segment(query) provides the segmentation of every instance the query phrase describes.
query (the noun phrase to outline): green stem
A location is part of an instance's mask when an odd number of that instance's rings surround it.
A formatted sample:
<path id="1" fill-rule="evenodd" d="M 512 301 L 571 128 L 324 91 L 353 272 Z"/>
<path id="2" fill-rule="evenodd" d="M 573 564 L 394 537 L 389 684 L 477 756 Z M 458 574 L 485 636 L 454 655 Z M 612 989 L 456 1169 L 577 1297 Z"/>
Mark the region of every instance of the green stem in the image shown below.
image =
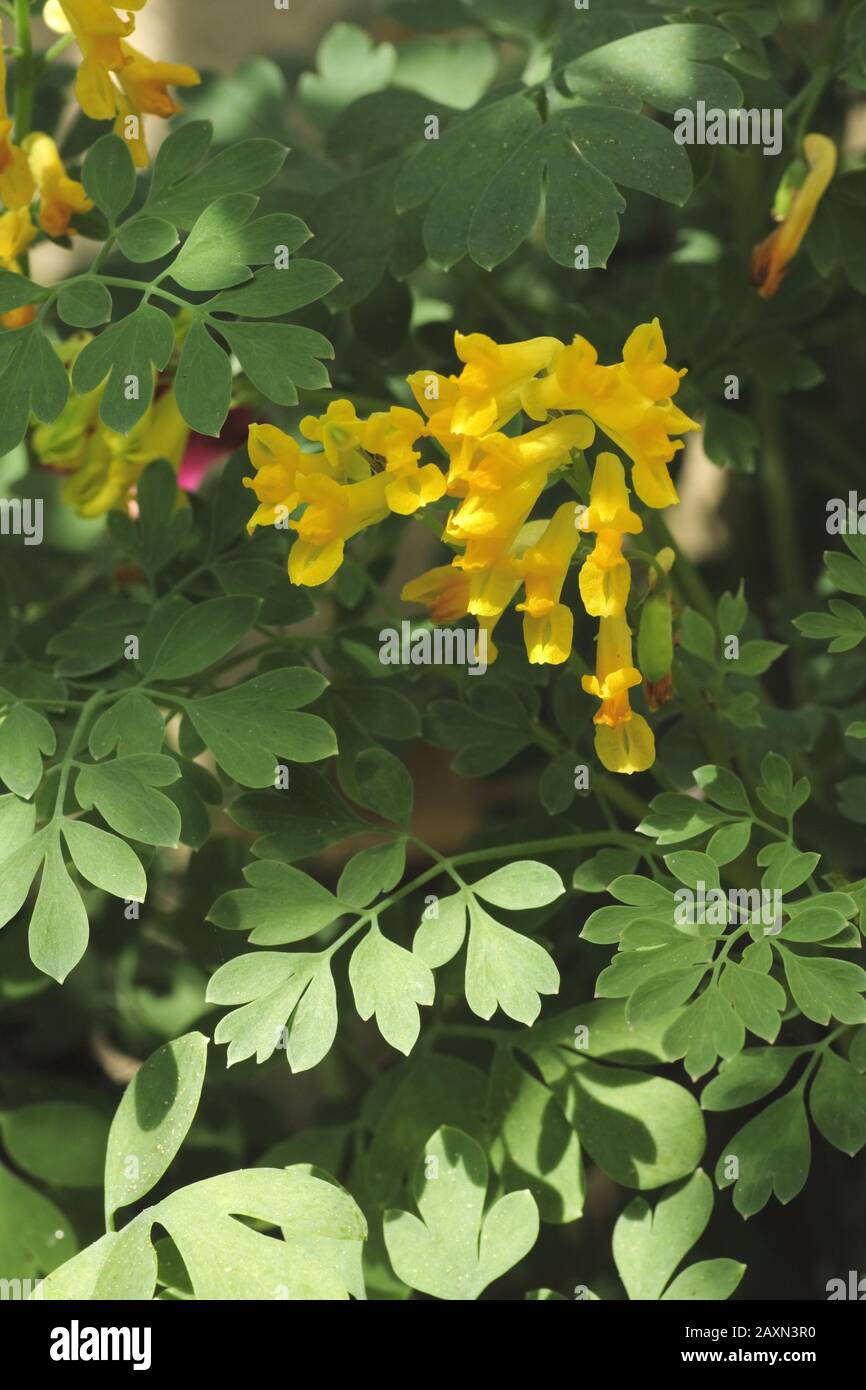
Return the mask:
<path id="1" fill-rule="evenodd" d="M 798 542 L 793 490 L 784 463 L 777 397 L 765 387 L 758 387 L 756 394 L 757 419 L 763 443 L 763 451 L 759 475 L 763 493 L 772 554 L 776 573 L 781 590 L 790 594 L 803 590 L 803 582 L 800 549 Z"/>
<path id="2" fill-rule="evenodd" d="M 33 55 L 30 9 L 30 0 L 15 0 L 16 43 L 19 55 L 15 67 L 15 141 L 19 145 L 30 132 L 32 127 L 34 84 Z"/>
<path id="3" fill-rule="evenodd" d="M 75 756 L 87 730 L 91 716 L 98 706 L 119 697 L 123 692 L 107 692 L 100 690 L 86 701 L 82 708 L 63 758 L 59 765 L 60 775 L 54 808 L 50 823 L 55 824 L 62 819 L 66 792 L 72 769 L 75 763 Z"/>

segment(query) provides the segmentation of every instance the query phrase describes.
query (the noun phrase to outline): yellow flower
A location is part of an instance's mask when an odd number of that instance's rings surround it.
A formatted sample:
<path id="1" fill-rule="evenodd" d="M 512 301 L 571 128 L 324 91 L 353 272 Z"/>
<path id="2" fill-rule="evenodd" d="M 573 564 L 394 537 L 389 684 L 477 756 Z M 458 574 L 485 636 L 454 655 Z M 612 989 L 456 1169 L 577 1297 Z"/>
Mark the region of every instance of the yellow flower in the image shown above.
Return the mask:
<path id="1" fill-rule="evenodd" d="M 635 330 L 625 344 L 623 362 L 608 367 L 598 364 L 596 351 L 587 340 L 579 336 L 557 356 L 547 376 L 528 383 L 522 394 L 523 407 L 534 419 L 545 419 L 550 409 L 580 410 L 590 417 L 633 462 L 632 480 L 636 493 L 647 505 L 660 509 L 679 500 L 666 467 L 684 443 L 669 436 L 700 427 L 673 404 L 670 397 L 657 394 L 666 387 L 675 391 L 682 373 L 665 366 L 666 347 L 658 319 Z"/>
<path id="2" fill-rule="evenodd" d="M 254 477 L 243 477 L 242 484 L 254 492 L 260 504 L 247 523 L 247 529 L 251 534 L 259 525 L 272 525 L 281 520 L 287 523 L 289 515 L 301 501 L 297 477 L 301 473 L 327 473 L 330 466 L 324 453 L 304 453 L 295 440 L 273 425 L 252 424 L 249 429 L 248 453 L 256 472 Z"/>
<path id="3" fill-rule="evenodd" d="M 23 146 L 40 196 L 39 225 L 50 237 L 61 237 L 67 233 L 72 215 L 92 210 L 93 202 L 87 196 L 82 185 L 67 175 L 54 140 L 45 133 L 34 132 L 25 139 Z"/>
<path id="4" fill-rule="evenodd" d="M 14 124 L 9 115 L 6 98 L 6 66 L 3 48 L 3 27 L 0 21 L 0 200 L 9 208 L 15 210 L 26 207 L 33 197 L 34 186 L 26 155 L 11 139 Z"/>
<path id="5" fill-rule="evenodd" d="M 290 552 L 288 572 L 293 583 L 316 587 L 330 579 L 342 563 L 345 542 L 368 526 L 384 519 L 389 511 L 385 495 L 388 478 L 385 472 L 357 483 L 341 484 L 326 475 L 298 474 L 298 490 L 306 506 L 299 520 L 288 523 L 299 535 Z"/>
<path id="6" fill-rule="evenodd" d="M 453 496 L 464 496 L 469 487 L 468 474 L 479 447 L 479 441 L 471 435 L 454 433 L 451 427 L 452 417 L 460 393 L 456 377 L 445 377 L 429 371 L 419 371 L 406 378 L 418 404 L 427 417 L 426 433 L 437 441 L 448 454 L 450 464 L 446 480 L 446 491 Z"/>
<path id="7" fill-rule="evenodd" d="M 425 422 L 415 411 L 396 406 L 385 412 L 376 412 L 366 423 L 363 436 L 364 446 L 367 452 L 383 459 L 386 471 L 390 476 L 385 492 L 388 505 L 393 512 L 404 515 L 413 514 L 419 507 L 443 497 L 446 487 L 445 475 L 432 463 L 419 467 L 420 454 L 414 447 L 415 442 L 425 433 Z"/>
<path id="8" fill-rule="evenodd" d="M 624 613 L 601 619 L 597 643 L 595 676 L 582 676 L 582 686 L 585 691 L 596 696 L 602 703 L 594 718 L 596 726 L 595 748 L 600 760 L 609 771 L 628 774 L 646 770 L 654 761 L 655 749 L 652 731 L 644 718 L 631 712 L 628 690 L 641 682 L 641 673 L 633 666 L 631 633 Z"/>
<path id="9" fill-rule="evenodd" d="M 803 142 L 803 151 L 808 170 L 804 181 L 794 192 L 786 215 L 780 225 L 763 241 L 753 249 L 751 264 L 751 278 L 762 298 L 769 298 L 777 292 L 789 264 L 796 254 L 811 224 L 818 206 L 834 175 L 837 162 L 837 151 L 834 142 L 824 135 L 813 133 L 806 135 Z"/>
<path id="10" fill-rule="evenodd" d="M 596 532 L 595 548 L 582 567 L 579 576 L 580 594 L 587 613 L 596 617 L 609 617 L 623 613 L 629 592 L 631 577 L 628 561 L 622 556 L 622 545 L 625 534 L 639 534 L 643 529 L 641 520 L 629 507 L 629 496 L 622 463 L 613 453 L 605 452 L 599 454 L 595 464 L 590 494 L 590 504 L 581 520 L 581 530 Z"/>
<path id="11" fill-rule="evenodd" d="M 498 429 L 516 414 L 520 407 L 520 392 L 532 377 L 549 364 L 562 345 L 556 338 L 542 337 L 515 343 L 499 345 L 485 335 L 477 333 L 465 336 L 455 332 L 455 348 L 458 356 L 465 365 L 456 381 L 457 395 L 451 414 L 450 429 L 456 435 L 482 436 Z"/>
<path id="12" fill-rule="evenodd" d="M 136 21 L 128 15 L 123 21 L 117 13 L 115 6 L 102 0 L 53 0 L 45 8 L 44 17 L 49 27 L 59 32 L 72 31 L 82 54 L 75 87 L 76 99 L 86 115 L 96 120 L 114 119 L 117 108 L 117 91 L 111 79 L 111 73 L 121 70 L 128 61 L 120 42 L 134 31 Z M 124 10 L 131 11 L 141 9 L 146 0 L 133 0 L 123 5 Z"/>
<path id="13" fill-rule="evenodd" d="M 434 623 L 443 624 L 461 619 L 468 613 L 470 578 L 452 565 L 434 567 L 404 585 L 400 596 L 403 601 L 422 604 L 427 607 Z"/>
<path id="14" fill-rule="evenodd" d="M 370 476 L 370 463 L 361 450 L 367 423 L 358 418 L 354 404 L 342 399 L 331 402 L 322 416 L 305 416 L 300 423 L 300 433 L 309 441 L 321 444 L 333 475 L 339 481 L 358 481 Z"/>
<path id="15" fill-rule="evenodd" d="M 167 459 L 176 470 L 179 466 L 191 431 L 178 410 L 173 386 L 157 398 L 128 435 L 122 435 L 98 423 L 90 429 L 88 419 L 93 420 L 101 388 L 82 401 L 72 397 L 66 407 L 71 449 L 76 427 L 73 413 L 78 409 L 84 446 L 78 454 L 56 465 L 71 470 L 63 489 L 63 500 L 74 507 L 82 517 L 96 518 L 111 510 L 128 508 L 136 485 L 144 469 L 156 459 Z"/>
<path id="16" fill-rule="evenodd" d="M 517 611 L 524 611 L 523 634 L 528 657 L 531 664 L 559 664 L 567 660 L 571 651 L 573 631 L 573 614 L 559 599 L 579 537 L 577 525 L 577 504 L 569 502 L 559 507 L 536 545 L 528 547 L 518 562 L 518 569 L 524 579 L 525 600 L 517 605 Z"/>
<path id="17" fill-rule="evenodd" d="M 454 562 L 469 570 L 488 567 L 496 557 L 513 543 L 544 487 L 551 471 L 568 460 L 571 449 L 582 449 L 592 442 L 594 431 L 592 424 L 583 417 L 575 415 L 562 417 L 516 438 L 494 433 L 484 439 L 478 460 L 471 470 L 468 490 L 459 507 L 449 516 L 444 535 L 445 541 L 466 547 L 465 553 Z"/>
<path id="18" fill-rule="evenodd" d="M 21 270 L 19 259 L 36 236 L 36 228 L 33 226 L 28 208 L 7 211 L 0 215 L 0 268 L 19 274 Z M 7 329 L 19 328 L 33 321 L 37 310 L 31 306 L 25 305 L 0 315 L 0 323 Z"/>
<path id="19" fill-rule="evenodd" d="M 129 142 L 133 159 L 137 167 L 146 167 L 150 161 L 143 135 L 143 115 L 148 114 L 167 119 L 184 109 L 169 93 L 169 86 L 191 87 L 200 84 L 201 79 L 198 71 L 189 65 L 168 63 L 148 58 L 123 41 L 121 45 L 124 62 L 115 75 L 123 91 L 115 94 L 117 114 L 114 131 Z M 134 124 L 129 121 L 130 116 L 136 118 Z"/>

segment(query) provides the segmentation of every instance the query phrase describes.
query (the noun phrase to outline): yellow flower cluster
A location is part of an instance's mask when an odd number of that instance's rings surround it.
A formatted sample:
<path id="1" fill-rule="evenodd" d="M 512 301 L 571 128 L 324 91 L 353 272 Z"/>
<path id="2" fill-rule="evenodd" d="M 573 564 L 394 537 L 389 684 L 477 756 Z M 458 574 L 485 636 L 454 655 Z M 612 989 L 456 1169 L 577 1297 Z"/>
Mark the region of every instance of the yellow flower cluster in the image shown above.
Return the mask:
<path id="1" fill-rule="evenodd" d="M 125 0 L 118 5 L 105 0 L 48 0 L 44 12 L 45 21 L 56 33 L 73 33 L 82 55 L 75 86 L 76 98 L 84 113 L 95 120 L 114 120 L 116 133 L 126 139 L 136 165 L 145 168 L 150 161 L 143 133 L 143 115 L 150 114 L 167 119 L 182 109 L 169 93 L 169 86 L 191 87 L 201 82 L 198 72 L 190 66 L 151 60 L 127 42 L 135 29 L 135 12 L 143 10 L 146 0 Z M 119 8 L 127 13 L 123 19 L 118 13 Z"/>
<path id="2" fill-rule="evenodd" d="M 39 425 L 32 435 L 32 449 L 42 464 L 64 475 L 63 500 L 85 518 L 96 518 L 111 510 L 129 507 L 137 482 L 148 463 L 165 458 L 178 470 L 191 432 L 178 409 L 173 385 L 157 394 L 141 420 L 125 435 L 113 431 L 99 420 L 99 406 L 105 383 L 83 396 L 72 392 L 61 414 L 52 423 Z M 68 368 L 93 335 L 81 332 L 61 343 L 57 349 Z"/>
<path id="3" fill-rule="evenodd" d="M 297 584 L 319 585 L 331 578 L 341 564 L 346 540 L 393 512 L 407 515 L 447 494 L 455 500 L 442 537 L 456 552 L 450 565 L 437 566 L 403 587 L 402 598 L 426 605 L 437 624 L 473 616 L 488 641 L 488 661 L 495 660 L 492 631 L 521 589 L 524 639 L 530 663 L 564 663 L 572 653 L 573 613 L 561 597 L 583 533 L 595 534 L 595 545 L 580 568 L 578 586 L 586 612 L 600 620 L 595 676 L 583 678 L 584 689 L 598 698 L 596 749 L 605 767 L 624 774 L 646 769 L 654 759 L 653 735 L 644 718 L 630 710 L 628 690 L 642 680 L 634 664 L 626 608 L 632 578 L 622 542 L 643 529 L 639 516 L 631 509 L 623 464 L 613 452 L 598 454 L 587 508 L 564 502 L 547 521 L 530 517 L 553 475 L 593 443 L 598 428 L 631 460 L 631 481 L 637 496 L 649 507 L 665 507 L 678 499 L 667 468 L 683 441 L 671 437 L 699 427 L 672 402 L 683 373 L 667 365 L 664 335 L 657 319 L 633 330 L 617 364 L 602 366 L 592 345 L 581 336 L 568 345 L 548 336 L 502 345 L 482 334 L 455 335 L 456 352 L 463 365 L 458 376 L 419 371 L 407 379 L 421 413 L 398 406 L 360 421 L 350 401 L 334 401 L 323 417 L 302 420 L 301 435 L 321 447 L 310 453 L 273 425 L 251 426 L 249 449 L 256 476 L 243 480 L 260 502 L 248 525 L 279 524 L 298 533 L 289 555 L 289 577 Z M 447 456 L 447 470 L 420 461 L 425 443 Z M 521 412 L 536 424 L 521 434 L 504 432 Z"/>
<path id="4" fill-rule="evenodd" d="M 0 22 L 0 200 L 7 210 L 0 214 L 0 268 L 21 273 L 20 260 L 37 234 L 37 228 L 31 218 L 30 205 L 35 196 L 39 198 L 38 224 L 50 237 L 66 236 L 73 214 L 90 210 L 93 206 L 80 183 L 68 177 L 53 139 L 44 133 L 34 132 L 26 136 L 19 147 L 13 141 L 13 123 L 7 105 L 5 59 L 2 51 L 3 30 Z M 29 305 L 1 315 L 0 320 L 5 328 L 19 327 L 31 321 L 35 312 Z"/>

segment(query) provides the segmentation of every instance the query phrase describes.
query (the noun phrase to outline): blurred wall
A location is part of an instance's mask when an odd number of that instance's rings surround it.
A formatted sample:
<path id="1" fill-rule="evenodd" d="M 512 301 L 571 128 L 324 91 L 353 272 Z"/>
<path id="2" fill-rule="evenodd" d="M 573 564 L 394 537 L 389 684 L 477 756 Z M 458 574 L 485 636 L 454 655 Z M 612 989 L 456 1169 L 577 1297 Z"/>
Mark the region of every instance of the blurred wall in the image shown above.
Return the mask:
<path id="1" fill-rule="evenodd" d="M 312 51 L 327 28 L 336 20 L 356 21 L 368 17 L 375 7 L 366 0 L 289 0 L 289 10 L 275 10 L 273 0 L 181 0 L 149 0 L 137 19 L 136 42 L 150 55 L 228 72 L 250 55 L 269 55 L 275 57 Z"/>

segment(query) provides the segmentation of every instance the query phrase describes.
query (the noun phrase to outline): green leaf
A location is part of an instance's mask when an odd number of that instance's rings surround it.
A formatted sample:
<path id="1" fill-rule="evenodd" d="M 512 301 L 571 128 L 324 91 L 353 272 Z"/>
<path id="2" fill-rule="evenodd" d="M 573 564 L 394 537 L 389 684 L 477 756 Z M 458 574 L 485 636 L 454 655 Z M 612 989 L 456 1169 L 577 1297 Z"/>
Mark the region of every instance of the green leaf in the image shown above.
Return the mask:
<path id="1" fill-rule="evenodd" d="M 342 900 L 358 910 L 365 907 L 382 893 L 388 892 L 396 886 L 402 878 L 405 866 L 406 851 L 405 842 L 399 839 L 388 843 L 371 846 L 358 852 L 347 863 L 341 874 L 337 891 Z"/>
<path id="2" fill-rule="evenodd" d="M 224 350 L 219 346 L 201 321 L 195 320 L 185 338 L 178 365 L 176 379 L 177 403 L 181 414 L 191 428 L 200 433 L 216 437 L 220 434 L 230 408 L 232 385 L 232 374 L 230 360 Z"/>
<path id="3" fill-rule="evenodd" d="M 719 983 L 720 990 L 730 1003 L 747 1029 L 768 1042 L 775 1042 L 781 1023 L 781 1014 L 786 1009 L 787 998 L 783 987 L 770 976 L 728 960 L 725 965 Z"/>
<path id="4" fill-rule="evenodd" d="M 577 1220 L 583 1212 L 585 1185 L 579 1141 L 576 1134 L 550 1090 L 520 1065 L 508 1049 L 496 1049 L 489 1085 L 487 1121 L 491 1134 L 488 1150 L 492 1164 L 507 1190 L 527 1188 L 536 1201 L 542 1221 L 561 1223 Z"/>
<path id="5" fill-rule="evenodd" d="M 36 967 L 61 983 L 80 960 L 86 950 L 89 934 L 87 913 L 65 866 L 58 837 L 55 833 L 47 842 L 42 878 L 29 929 L 29 943 L 31 959 Z"/>
<path id="6" fill-rule="evenodd" d="M 257 206 L 258 199 L 252 194 L 229 194 L 215 200 L 201 213 L 171 266 L 171 278 L 184 289 L 195 291 L 220 290 L 250 279 L 252 274 L 246 257 L 244 237 L 248 220 Z"/>
<path id="7" fill-rule="evenodd" d="M 715 667 L 717 660 L 717 635 L 711 623 L 702 615 L 693 609 L 686 607 L 682 614 L 680 628 L 682 645 L 685 651 L 703 661 L 707 666 Z"/>
<path id="8" fill-rule="evenodd" d="M 153 1188 L 166 1171 L 183 1143 L 197 1111 L 206 1068 L 208 1040 L 202 1033 L 191 1032 L 157 1049 L 138 1070 L 126 1089 L 115 1114 L 109 1134 L 105 1168 L 105 1205 L 108 1216 L 138 1200 Z"/>
<path id="9" fill-rule="evenodd" d="M 243 873 L 251 887 L 232 890 L 219 898 L 208 914 L 208 920 L 225 929 L 251 932 L 250 941 L 258 945 L 274 945 L 289 944 L 308 937 L 330 925 L 348 909 L 312 877 L 293 867 L 266 859 L 247 866 Z"/>
<path id="10" fill-rule="evenodd" d="M 7 1112 L 0 1121 L 4 1146 L 13 1162 L 31 1176 L 52 1185 L 68 1188 L 101 1189 L 109 1122 L 97 1111 L 76 1102 L 59 1100 L 38 1102 Z"/>
<path id="11" fill-rule="evenodd" d="M 385 749 L 376 747 L 363 750 L 358 756 L 355 763 L 355 776 L 362 803 L 388 820 L 406 825 L 411 817 L 414 790 L 411 777 L 404 763 Z"/>
<path id="12" fill-rule="evenodd" d="M 174 345 L 174 332 L 171 319 L 162 311 L 143 301 L 134 311 L 105 330 L 84 347 L 75 360 L 72 376 L 74 388 L 81 395 L 96 389 L 108 378 L 100 403 L 100 419 L 111 429 L 126 435 L 144 415 L 152 399 L 156 372 L 166 367 Z"/>
<path id="13" fill-rule="evenodd" d="M 682 1085 L 625 1067 L 601 1065 L 574 1052 L 557 1049 L 555 1062 L 544 1053 L 536 1055 L 538 1066 L 579 1136 L 582 1145 L 596 1164 L 616 1182 L 628 1188 L 651 1189 L 676 1181 L 692 1172 L 700 1162 L 706 1142 L 704 1122 L 697 1101 Z"/>
<path id="14" fill-rule="evenodd" d="M 618 182 L 676 203 L 684 203 L 691 189 L 691 171 L 686 154 L 664 127 L 627 111 L 586 107 L 560 111 L 544 123 L 535 106 L 520 93 L 487 103 L 452 125 L 440 140 L 428 142 L 406 165 L 396 185 L 397 208 L 402 212 L 433 200 L 424 225 L 425 244 L 432 260 L 448 269 L 466 254 L 488 270 L 503 261 L 526 239 L 536 221 L 544 194 L 547 248 L 554 261 L 573 268 L 579 245 L 588 248 L 588 266 L 605 265 L 619 234 L 618 218 L 626 203 L 615 187 Z"/>
<path id="15" fill-rule="evenodd" d="M 170 681 L 182 679 L 206 669 L 231 651 L 249 630 L 255 620 L 260 605 L 257 600 L 245 597 L 211 599 L 187 610 L 167 632 L 146 672 L 148 679 Z"/>
<path id="16" fill-rule="evenodd" d="M 328 30 L 319 47 L 316 57 L 318 73 L 302 73 L 298 85 L 298 93 L 307 112 L 322 127 L 329 125 L 341 109 L 363 94 L 376 91 L 385 86 L 393 76 L 396 62 L 396 53 L 392 43 L 377 45 L 365 31 L 353 24 L 336 23 Z"/>
<path id="17" fill-rule="evenodd" d="M 126 142 L 116 135 L 110 134 L 102 137 L 90 148 L 84 160 L 82 171 L 82 182 L 88 195 L 112 224 L 133 199 L 136 182 L 136 170 Z"/>
<path id="18" fill-rule="evenodd" d="M 783 818 L 787 818 L 795 814 L 808 798 L 811 784 L 804 777 L 794 785 L 790 764 L 782 757 L 771 751 L 762 759 L 761 770 L 763 785 L 758 788 L 758 797 L 771 812 Z"/>
<path id="19" fill-rule="evenodd" d="M 652 1211 L 644 1198 L 634 1198 L 620 1215 L 614 1228 L 612 1250 L 615 1263 L 630 1300 L 659 1300 L 679 1264 L 705 1231 L 713 1209 L 713 1194 L 711 1181 L 701 1169 L 663 1194 Z"/>
<path id="20" fill-rule="evenodd" d="M 672 114 L 702 99 L 709 108 L 736 109 L 741 105 L 742 89 L 730 72 L 710 60 L 721 61 L 737 47 L 736 40 L 722 30 L 709 25 L 684 23 L 641 30 L 593 48 L 567 65 L 564 72 L 565 83 L 570 91 L 588 101 L 600 101 L 638 111 L 645 101 L 660 110 Z"/>
<path id="21" fill-rule="evenodd" d="M 752 810 L 746 790 L 742 782 L 735 774 L 724 768 L 711 765 L 706 765 L 694 770 L 695 782 L 713 802 L 727 810 L 748 816 L 752 816 Z"/>
<path id="22" fill-rule="evenodd" d="M 7 855 L 5 844 L 0 851 L 3 855 L 0 879 L 0 926 L 6 925 L 20 910 L 27 896 L 33 881 L 46 853 L 48 835 L 46 827 L 22 842 Z"/>
<path id="23" fill-rule="evenodd" d="M 315 260 L 295 259 L 284 269 L 272 266 L 259 270 L 250 283 L 221 293 L 207 303 L 209 312 L 231 312 L 250 318 L 273 318 L 303 307 L 323 297 L 341 282 L 341 277 L 329 266 Z"/>
<path id="24" fill-rule="evenodd" d="M 56 302 L 59 316 L 65 324 L 80 328 L 91 328 L 111 320 L 113 305 L 111 295 L 107 287 L 97 280 L 85 278 L 68 283 L 61 288 Z"/>
<path id="25" fill-rule="evenodd" d="M 522 860 L 507 864 L 469 886 L 471 891 L 489 903 L 500 908 L 527 909 L 547 906 L 566 892 L 559 874 L 547 865 L 537 861 Z"/>
<path id="26" fill-rule="evenodd" d="M 30 325 L 0 334 L 0 394 L 3 400 L 3 410 L 0 414 L 0 456 L 10 453 L 23 439 L 30 421 L 31 410 L 43 423 L 52 423 L 60 413 L 68 400 L 69 384 L 66 372 L 54 347 L 38 320 Z"/>
<path id="27" fill-rule="evenodd" d="M 861 1075 L 854 1066 L 830 1049 L 823 1052 L 820 1066 L 809 1093 L 809 1105 L 812 1117 L 821 1134 L 835 1147 L 853 1157 L 866 1143 L 866 1076 Z"/>
<path id="28" fill-rule="evenodd" d="M 728 821 L 730 817 L 709 804 L 699 802 L 695 798 L 676 793 L 662 793 L 651 801 L 650 814 L 641 821 L 638 831 L 655 839 L 659 845 L 676 844 L 693 838 Z"/>
<path id="29" fill-rule="evenodd" d="M 314 762 L 333 755 L 337 750 L 333 732 L 323 719 L 313 715 L 296 713 L 297 708 L 315 699 L 325 686 L 325 680 L 319 673 L 306 668 L 282 668 L 267 673 L 228 690 L 196 700 L 190 709 L 190 717 L 196 730 L 225 772 L 243 785 L 254 787 L 274 786 L 277 755 L 294 762 Z"/>
<path id="30" fill-rule="evenodd" d="M 862 997 L 866 986 L 866 971 L 852 963 L 831 958 L 820 958 L 801 956 L 784 947 L 780 947 L 787 981 L 794 1001 L 805 1016 L 820 1024 L 827 1024 L 833 1016 L 842 1023 L 851 1024 L 866 1022 L 866 1000 Z"/>
<path id="31" fill-rule="evenodd" d="M 88 810 L 94 806 L 113 830 L 130 839 L 142 841 L 147 844 L 177 846 L 180 833 L 180 815 L 173 803 L 152 784 L 151 758 L 143 765 L 140 756 L 117 758 L 113 762 L 81 768 L 75 786 L 75 796 L 83 809 Z M 168 782 L 159 774 L 155 785 L 167 785 L 179 776 L 177 765 L 169 758 L 159 759 L 160 767 L 164 764 L 168 771 Z"/>
<path id="32" fill-rule="evenodd" d="M 793 1065 L 802 1054 L 794 1047 L 748 1048 L 722 1063 L 718 1073 L 705 1087 L 701 1096 L 701 1105 L 705 1110 L 722 1111 L 741 1108 L 770 1094 L 785 1080 Z"/>
<path id="33" fill-rule="evenodd" d="M 142 753 L 159 753 L 163 744 L 165 729 L 163 717 L 156 705 L 138 691 L 130 691 L 106 709 L 94 723 L 89 736 L 89 750 L 94 759 L 102 759 L 115 750 L 120 757 Z"/>
<path id="34" fill-rule="evenodd" d="M 465 939 L 467 904 L 461 889 L 455 894 L 428 904 L 413 942 L 413 951 L 432 969 L 438 968 L 450 961 L 460 949 Z"/>
<path id="35" fill-rule="evenodd" d="M 541 1009 L 540 995 L 558 993 L 560 981 L 559 973 L 550 955 L 539 943 L 498 923 L 473 899 L 470 903 L 470 933 L 467 953 L 465 983 L 466 1000 L 472 1012 L 484 1019 L 490 1019 L 498 1007 L 509 1017 L 528 1026 L 534 1022 Z"/>
<path id="36" fill-rule="evenodd" d="M 37 284 L 26 277 L 4 268 L 0 270 L 0 312 L 6 312 L 30 304 L 38 303 L 48 292 L 46 287 Z"/>
<path id="37" fill-rule="evenodd" d="M 751 836 L 753 822 L 744 820 L 721 828 L 713 833 L 707 844 L 707 853 L 717 866 L 722 867 L 736 860 L 747 849 Z"/>
<path id="38" fill-rule="evenodd" d="M 539 1224 L 537 1207 L 529 1191 L 512 1192 L 501 1198 L 483 1215 L 488 1179 L 488 1163 L 482 1148 L 467 1134 L 445 1126 L 430 1137 L 415 1174 L 414 1193 L 420 1219 L 409 1212 L 390 1210 L 385 1213 L 385 1242 L 394 1273 L 408 1285 L 439 1299 L 476 1300 L 487 1286 L 524 1258 L 536 1241 Z"/>
<path id="39" fill-rule="evenodd" d="M 719 1056 L 726 1058 L 733 1056 L 742 1049 L 745 1041 L 745 1030 L 741 1016 L 723 992 L 711 981 L 699 996 L 672 1025 L 665 1036 L 665 1043 L 672 1056 L 682 1056 L 687 1071 L 693 1079 L 697 1079 L 711 1069 Z M 741 994 L 751 1003 L 752 1013 L 758 1012 L 755 1001 L 746 986 L 741 985 Z M 761 998 L 766 1010 L 767 1001 Z M 760 980 L 765 981 L 767 977 L 759 976 Z"/>
<path id="40" fill-rule="evenodd" d="M 21 797 L 29 798 L 40 784 L 43 774 L 42 755 L 50 755 L 55 751 L 56 739 L 52 726 L 41 713 L 22 704 L 14 704 L 0 721 L 0 777 L 10 791 Z"/>
<path id="41" fill-rule="evenodd" d="M 123 840 L 83 821 L 65 818 L 62 824 L 62 832 L 77 870 L 89 883 L 119 898 L 144 902 L 147 886 L 146 875 L 136 854 Z"/>
<path id="42" fill-rule="evenodd" d="M 214 1033 L 215 1042 L 228 1044 L 227 1062 L 230 1066 L 255 1054 L 258 1063 L 265 1062 L 284 1041 L 290 1069 L 296 1073 L 314 1067 L 328 1053 L 335 1037 L 338 1021 L 336 996 L 328 954 L 261 952 L 232 959 L 215 972 L 208 985 L 207 1000 L 215 1004 L 244 1004 L 222 1018 Z"/>
<path id="43" fill-rule="evenodd" d="M 420 1032 L 420 1017 L 418 1005 L 431 1005 L 434 999 L 435 985 L 431 969 L 414 954 L 386 938 L 375 921 L 359 946 L 353 952 L 349 966 L 349 978 L 358 1012 L 365 1021 L 375 1014 L 376 1022 L 382 1035 L 389 1044 L 407 1056 L 412 1050 Z"/>
<path id="44" fill-rule="evenodd" d="M 612 882 L 619 877 L 631 875 L 638 862 L 637 852 L 615 849 L 602 849 L 585 861 L 575 870 L 572 881 L 572 886 L 579 891 L 591 893 L 602 893 L 608 890 Z"/>
<path id="45" fill-rule="evenodd" d="M 170 221 L 156 217 L 136 217 L 125 223 L 118 229 L 117 240 L 118 244 L 125 257 L 134 263 L 144 263 L 160 259 L 170 253 L 178 243 L 178 234 L 176 228 Z"/>
<path id="46" fill-rule="evenodd" d="M 716 1183 L 721 1188 L 735 1183 L 734 1207 L 746 1219 L 763 1208 L 774 1193 L 783 1205 L 799 1194 L 807 1180 L 811 1159 L 809 1126 L 802 1093 L 797 1088 L 775 1101 L 751 1120 L 724 1146 L 716 1167 Z"/>
<path id="47" fill-rule="evenodd" d="M 662 1296 L 665 1301 L 689 1301 L 727 1300 L 739 1285 L 747 1267 L 735 1261 L 723 1258 L 699 1262 L 682 1271 L 672 1282 Z"/>
<path id="48" fill-rule="evenodd" d="M 255 846 L 255 853 L 264 858 L 276 858 L 289 862 L 304 858 L 369 827 L 347 805 L 321 774 L 311 767 L 298 765 L 291 769 L 289 795 L 282 792 L 246 793 L 235 800 L 230 809 L 231 818 L 243 828 L 265 833 Z"/>
<path id="49" fill-rule="evenodd" d="M 14 1278 L 30 1278 L 48 1273 L 77 1252 L 77 1239 L 74 1227 L 55 1203 L 0 1165 L 0 1269 Z"/>
<path id="50" fill-rule="evenodd" d="M 297 403 L 297 387 L 312 390 L 324 389 L 330 385 L 330 378 L 320 359 L 334 357 L 333 348 L 326 338 L 310 329 L 294 325 L 266 323 L 229 323 L 221 320 L 215 325 L 237 357 L 245 374 L 253 385 L 275 404 L 292 405 Z"/>
<path id="51" fill-rule="evenodd" d="M 202 167 L 197 168 L 210 140 L 210 127 L 205 134 L 205 123 L 193 123 L 170 136 L 184 137 L 167 149 L 168 140 L 157 156 L 151 193 L 138 216 L 163 218 L 179 228 L 189 229 L 205 209 L 224 195 L 255 192 L 273 179 L 282 167 L 287 153 L 285 146 L 269 139 L 247 139 L 231 145 Z"/>

